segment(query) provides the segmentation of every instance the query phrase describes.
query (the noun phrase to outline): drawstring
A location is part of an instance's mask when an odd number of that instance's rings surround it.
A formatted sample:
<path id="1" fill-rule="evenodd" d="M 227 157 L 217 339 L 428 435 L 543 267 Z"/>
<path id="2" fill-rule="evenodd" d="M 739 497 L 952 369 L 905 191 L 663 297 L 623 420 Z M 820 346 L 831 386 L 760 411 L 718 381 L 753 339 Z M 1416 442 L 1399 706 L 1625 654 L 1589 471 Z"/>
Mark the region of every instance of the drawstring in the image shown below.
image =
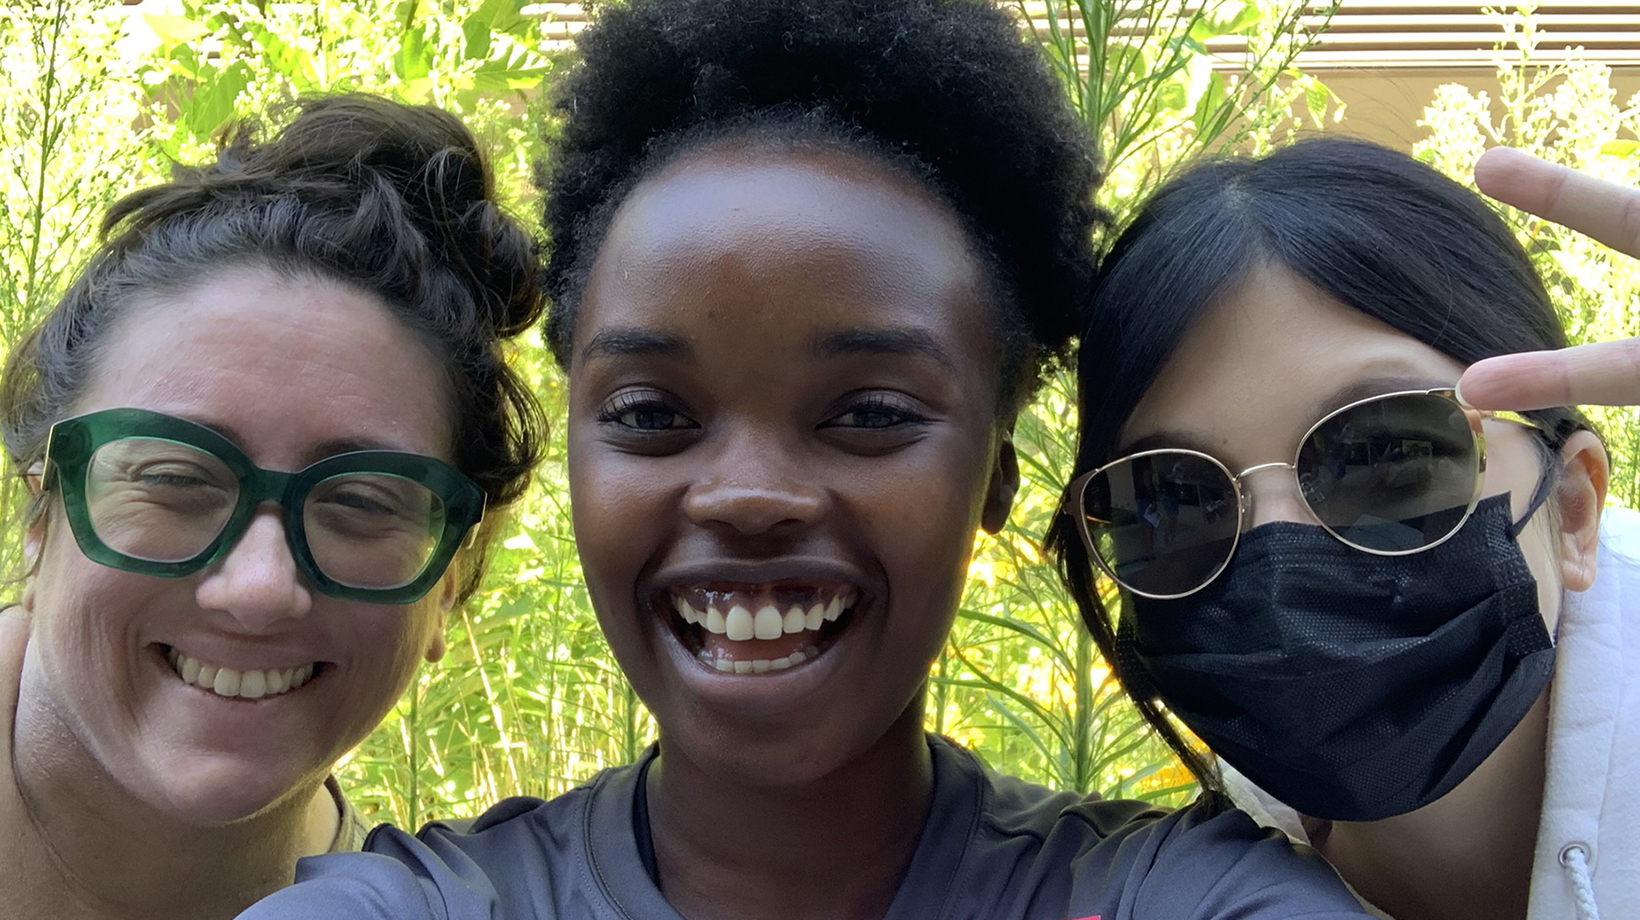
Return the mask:
<path id="1" fill-rule="evenodd" d="M 1570 844 L 1560 852 L 1560 861 L 1568 876 L 1573 889 L 1577 920 L 1599 920 L 1599 912 L 1594 896 L 1592 877 L 1589 867 L 1587 850 L 1580 844 Z"/>

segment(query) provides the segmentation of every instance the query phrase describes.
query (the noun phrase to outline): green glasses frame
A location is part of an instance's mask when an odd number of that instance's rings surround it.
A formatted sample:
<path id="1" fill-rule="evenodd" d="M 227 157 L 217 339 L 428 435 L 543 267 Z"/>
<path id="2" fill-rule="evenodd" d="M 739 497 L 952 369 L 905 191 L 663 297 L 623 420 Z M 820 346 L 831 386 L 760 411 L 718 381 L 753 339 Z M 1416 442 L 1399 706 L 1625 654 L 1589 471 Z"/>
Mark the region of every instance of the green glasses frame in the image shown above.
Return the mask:
<path id="1" fill-rule="evenodd" d="M 161 413 L 135 408 L 115 408 L 62 420 L 51 426 L 41 478 L 42 490 L 60 490 L 71 531 L 82 553 L 92 561 L 127 572 L 176 578 L 197 572 L 225 555 L 246 531 L 257 507 L 269 501 L 281 506 L 287 542 L 299 570 L 321 592 L 334 598 L 401 605 L 419 600 L 437 583 L 469 531 L 483 519 L 486 498 L 477 484 L 443 460 L 417 454 L 385 450 L 365 450 L 332 455 L 293 473 L 256 467 L 238 446 L 208 427 Z M 132 557 L 107 546 L 95 532 L 85 491 L 87 466 L 96 451 L 111 442 L 134 437 L 167 440 L 199 449 L 219 459 L 238 480 L 237 504 L 215 539 L 191 559 L 167 562 Z M 396 476 L 423 486 L 439 497 L 444 504 L 445 526 L 421 571 L 405 585 L 381 588 L 346 585 L 326 576 L 314 559 L 307 542 L 303 509 L 306 496 L 316 485 L 332 477 L 351 473 L 374 473 Z"/>

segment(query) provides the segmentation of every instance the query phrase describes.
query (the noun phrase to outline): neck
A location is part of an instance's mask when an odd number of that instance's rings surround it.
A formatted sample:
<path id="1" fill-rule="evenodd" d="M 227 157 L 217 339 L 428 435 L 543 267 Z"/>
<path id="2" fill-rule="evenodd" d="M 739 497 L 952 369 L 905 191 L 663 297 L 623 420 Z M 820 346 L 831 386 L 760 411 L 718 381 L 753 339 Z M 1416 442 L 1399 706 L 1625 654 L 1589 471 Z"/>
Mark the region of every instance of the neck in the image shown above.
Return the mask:
<path id="1" fill-rule="evenodd" d="M 291 882 L 296 859 L 327 850 L 339 824 L 336 806 L 324 785 L 292 796 L 254 816 L 225 825 L 195 824 L 137 801 L 85 757 L 65 755 L 61 746 L 34 744 L 19 717 L 12 763 L 0 767 L 0 875 L 28 880 L 20 892 L 10 887 L 0 906 L 0 920 L 46 916 L 111 920 L 164 916 L 176 920 L 215 920 L 235 916 L 257 899 Z"/>
<path id="2" fill-rule="evenodd" d="M 1372 823 L 1320 822 L 1314 841 L 1317 848 L 1362 897 L 1399 920 L 1517 920 L 1525 919 L 1544 787 L 1548 716 L 1547 692 L 1509 736 L 1474 773 L 1445 797 L 1408 814 Z"/>
<path id="3" fill-rule="evenodd" d="M 667 750 L 665 744 L 648 777 L 651 829 L 662 888 L 669 902 L 689 920 L 733 920 L 777 916 L 794 920 L 812 917 L 875 919 L 886 913 L 914 854 L 932 796 L 932 764 L 922 727 L 923 701 L 920 694 L 880 740 L 857 759 L 801 788 L 752 788 Z"/>

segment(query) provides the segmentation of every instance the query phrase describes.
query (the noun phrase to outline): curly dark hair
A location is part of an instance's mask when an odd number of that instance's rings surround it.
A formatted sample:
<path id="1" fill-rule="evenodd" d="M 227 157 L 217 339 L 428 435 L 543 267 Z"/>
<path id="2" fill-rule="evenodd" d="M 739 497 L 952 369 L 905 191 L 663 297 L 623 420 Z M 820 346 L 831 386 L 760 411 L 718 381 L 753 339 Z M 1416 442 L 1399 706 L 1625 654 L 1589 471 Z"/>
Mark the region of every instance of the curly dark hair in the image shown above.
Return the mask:
<path id="1" fill-rule="evenodd" d="M 71 412 L 94 369 L 107 333 L 123 310 L 148 295 L 186 289 L 230 267 L 262 267 L 285 275 L 322 277 L 374 295 L 439 358 L 450 389 L 455 427 L 452 442 L 455 465 L 481 486 L 492 509 L 508 505 L 523 494 L 542 452 L 546 423 L 534 393 L 505 360 L 503 341 L 532 327 L 544 311 L 538 242 L 496 200 L 490 167 L 475 138 L 455 116 L 433 107 L 409 106 L 359 93 L 301 100 L 290 123 L 266 142 L 253 123 L 238 124 L 212 164 L 177 168 L 171 181 L 139 190 L 114 204 L 102 222 L 103 243 L 57 305 L 12 349 L 0 380 L 0 427 L 15 474 L 26 475 L 43 457 L 50 426 Z M 478 539 L 462 575 L 459 597 L 466 600 L 482 578 L 487 539 Z M 490 515 L 486 537 L 503 516 Z"/>
<path id="2" fill-rule="evenodd" d="M 596 23 L 579 36 L 580 63 L 559 85 L 555 105 L 563 120 L 550 160 L 537 177 L 546 192 L 548 339 L 559 364 L 567 367 L 580 294 L 613 213 L 634 185 L 679 154 L 726 136 L 805 138 L 865 153 L 915 177 L 964 220 L 997 295 L 1002 359 L 999 408 L 1009 415 L 1033 392 L 1047 360 L 1063 356 L 1080 328 L 1093 272 L 1092 233 L 1104 220 L 1092 197 L 1101 177 L 1088 133 L 1035 47 L 1007 13 L 986 0 L 631 0 L 602 8 Z"/>

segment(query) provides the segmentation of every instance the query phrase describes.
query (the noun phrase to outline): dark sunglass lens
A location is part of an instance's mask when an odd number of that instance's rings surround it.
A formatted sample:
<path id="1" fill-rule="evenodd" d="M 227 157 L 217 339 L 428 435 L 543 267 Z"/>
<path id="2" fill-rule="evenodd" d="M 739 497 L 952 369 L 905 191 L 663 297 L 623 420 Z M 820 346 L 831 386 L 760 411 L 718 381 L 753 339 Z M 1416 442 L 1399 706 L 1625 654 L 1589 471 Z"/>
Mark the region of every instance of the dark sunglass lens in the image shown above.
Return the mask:
<path id="1" fill-rule="evenodd" d="M 1187 453 L 1157 452 L 1122 460 L 1088 481 L 1083 497 L 1083 515 L 1094 550 L 1121 584 L 1142 594 L 1168 596 L 1190 592 L 1209 582 L 1229 559 L 1239 527 L 1238 509 L 1233 485 L 1224 469 L 1207 458 Z"/>
<path id="2" fill-rule="evenodd" d="M 1318 519 L 1346 542 L 1364 549 L 1385 552 L 1412 551 L 1441 541 L 1460 526 L 1476 495 L 1479 455 L 1470 422 L 1457 402 L 1438 395 L 1406 394 L 1367 402 L 1333 415 L 1317 427 L 1302 446 L 1296 466 L 1305 500 Z"/>

